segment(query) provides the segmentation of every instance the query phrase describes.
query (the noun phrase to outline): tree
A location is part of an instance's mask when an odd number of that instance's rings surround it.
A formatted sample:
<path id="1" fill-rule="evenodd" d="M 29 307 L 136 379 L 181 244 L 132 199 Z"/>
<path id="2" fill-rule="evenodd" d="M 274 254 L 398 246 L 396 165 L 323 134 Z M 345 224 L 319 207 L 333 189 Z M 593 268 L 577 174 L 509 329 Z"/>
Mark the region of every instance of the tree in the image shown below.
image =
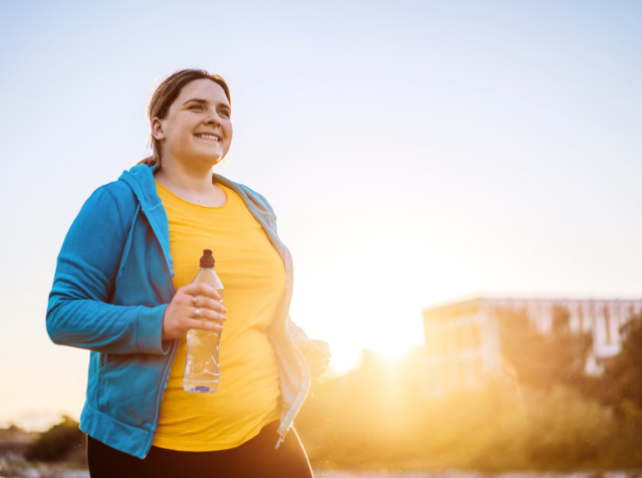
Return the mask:
<path id="1" fill-rule="evenodd" d="M 642 408 L 642 346 L 642 313 L 633 318 L 620 329 L 623 337 L 622 348 L 619 354 L 605 362 L 603 374 L 596 381 L 595 394 L 608 405 L 623 409 L 625 403 L 633 404 L 638 408 Z"/>
<path id="2" fill-rule="evenodd" d="M 589 334 L 571 330 L 569 310 L 562 306 L 554 306 L 552 313 L 552 326 L 550 332 L 540 333 L 525 310 L 501 309 L 496 312 L 499 320 L 501 352 L 503 357 L 514 369 L 520 385 L 547 390 L 559 385 L 577 389 L 583 388 L 585 363 L 591 348 L 591 338 Z"/>
<path id="3" fill-rule="evenodd" d="M 61 422 L 53 426 L 45 432 L 34 442 L 28 448 L 25 456 L 28 460 L 37 461 L 44 461 L 48 462 L 61 460 L 65 458 L 71 453 L 73 449 L 84 446 L 85 440 L 85 435 L 79 428 L 79 423 L 67 416 L 64 416 Z"/>

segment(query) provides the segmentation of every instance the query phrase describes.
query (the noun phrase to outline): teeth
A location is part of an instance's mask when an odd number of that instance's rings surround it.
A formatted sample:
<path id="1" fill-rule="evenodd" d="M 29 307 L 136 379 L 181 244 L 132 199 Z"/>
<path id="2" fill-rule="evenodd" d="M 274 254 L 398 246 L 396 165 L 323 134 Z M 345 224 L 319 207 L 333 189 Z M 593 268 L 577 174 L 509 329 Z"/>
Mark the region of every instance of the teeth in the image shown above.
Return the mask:
<path id="1" fill-rule="evenodd" d="M 204 134 L 198 135 L 203 138 L 212 139 L 217 141 L 220 139 L 216 136 L 214 135 Z"/>

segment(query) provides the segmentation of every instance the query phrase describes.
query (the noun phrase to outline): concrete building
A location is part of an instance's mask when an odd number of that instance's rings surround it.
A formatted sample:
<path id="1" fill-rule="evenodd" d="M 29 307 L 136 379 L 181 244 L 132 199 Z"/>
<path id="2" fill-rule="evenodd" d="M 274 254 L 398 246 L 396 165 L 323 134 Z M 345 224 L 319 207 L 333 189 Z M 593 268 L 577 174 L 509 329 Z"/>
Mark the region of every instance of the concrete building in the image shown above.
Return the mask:
<path id="1" fill-rule="evenodd" d="M 422 389 L 425 396 L 437 398 L 455 390 L 472 389 L 483 387 L 489 377 L 496 376 L 501 372 L 502 360 L 500 353 L 499 333 L 497 315 L 502 309 L 526 310 L 529 318 L 541 333 L 550 333 L 552 328 L 553 308 L 559 306 L 567 308 L 570 318 L 569 324 L 572 331 L 591 332 L 593 352 L 587 364 L 587 372 L 598 373 L 603 360 L 619 353 L 621 346 L 620 328 L 642 310 L 642 300 L 607 300 L 489 299 L 480 298 L 437 307 L 424 309 L 425 352 L 422 366 L 424 377 Z"/>

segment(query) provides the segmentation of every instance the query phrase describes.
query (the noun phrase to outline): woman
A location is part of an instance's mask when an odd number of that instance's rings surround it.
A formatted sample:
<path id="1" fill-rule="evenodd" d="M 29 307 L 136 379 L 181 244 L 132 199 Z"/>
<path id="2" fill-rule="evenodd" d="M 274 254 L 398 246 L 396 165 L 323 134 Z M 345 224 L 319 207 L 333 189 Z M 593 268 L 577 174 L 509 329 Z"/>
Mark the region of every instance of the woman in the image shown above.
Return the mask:
<path id="1" fill-rule="evenodd" d="M 273 476 L 297 478 L 313 476 L 307 458 L 295 431 L 284 440 L 309 390 L 310 377 L 324 372 L 330 356 L 326 342 L 310 340 L 288 317 L 292 291 L 292 261 L 289 253 L 276 234 L 275 215 L 264 197 L 211 171 L 226 155 L 232 140 L 230 92 L 223 78 L 205 71 L 186 69 L 172 74 L 154 91 L 149 108 L 153 155 L 93 193 L 72 225 L 60 253 L 47 313 L 47 329 L 53 342 L 91 350 L 87 399 L 81 418 L 81 429 L 88 434 L 88 459 L 91 477 L 248 477 Z M 186 393 L 181 385 L 186 354 L 185 334 L 192 328 L 221 332 L 220 360 L 221 376 L 218 391 L 212 395 Z M 217 272 L 225 287 L 225 302 L 207 285 L 191 283 L 199 269 L 199 257 L 206 248 L 214 250 Z"/>

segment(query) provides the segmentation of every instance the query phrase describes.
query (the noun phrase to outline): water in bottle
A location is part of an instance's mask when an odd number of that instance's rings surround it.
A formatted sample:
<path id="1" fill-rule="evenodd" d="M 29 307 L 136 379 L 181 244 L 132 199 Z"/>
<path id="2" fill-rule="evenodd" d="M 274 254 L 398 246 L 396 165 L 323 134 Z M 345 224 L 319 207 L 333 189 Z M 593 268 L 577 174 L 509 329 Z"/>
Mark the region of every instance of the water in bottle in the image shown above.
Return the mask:
<path id="1" fill-rule="evenodd" d="M 183 387 L 185 391 L 193 393 L 216 393 L 220 377 L 219 356 L 220 334 L 213 331 L 191 329 L 187 334 L 187 355 L 184 373 Z M 200 271 L 193 282 L 211 284 L 223 300 L 224 292 L 222 283 L 214 270 L 215 261 L 211 250 L 205 249 L 200 260 Z"/>

